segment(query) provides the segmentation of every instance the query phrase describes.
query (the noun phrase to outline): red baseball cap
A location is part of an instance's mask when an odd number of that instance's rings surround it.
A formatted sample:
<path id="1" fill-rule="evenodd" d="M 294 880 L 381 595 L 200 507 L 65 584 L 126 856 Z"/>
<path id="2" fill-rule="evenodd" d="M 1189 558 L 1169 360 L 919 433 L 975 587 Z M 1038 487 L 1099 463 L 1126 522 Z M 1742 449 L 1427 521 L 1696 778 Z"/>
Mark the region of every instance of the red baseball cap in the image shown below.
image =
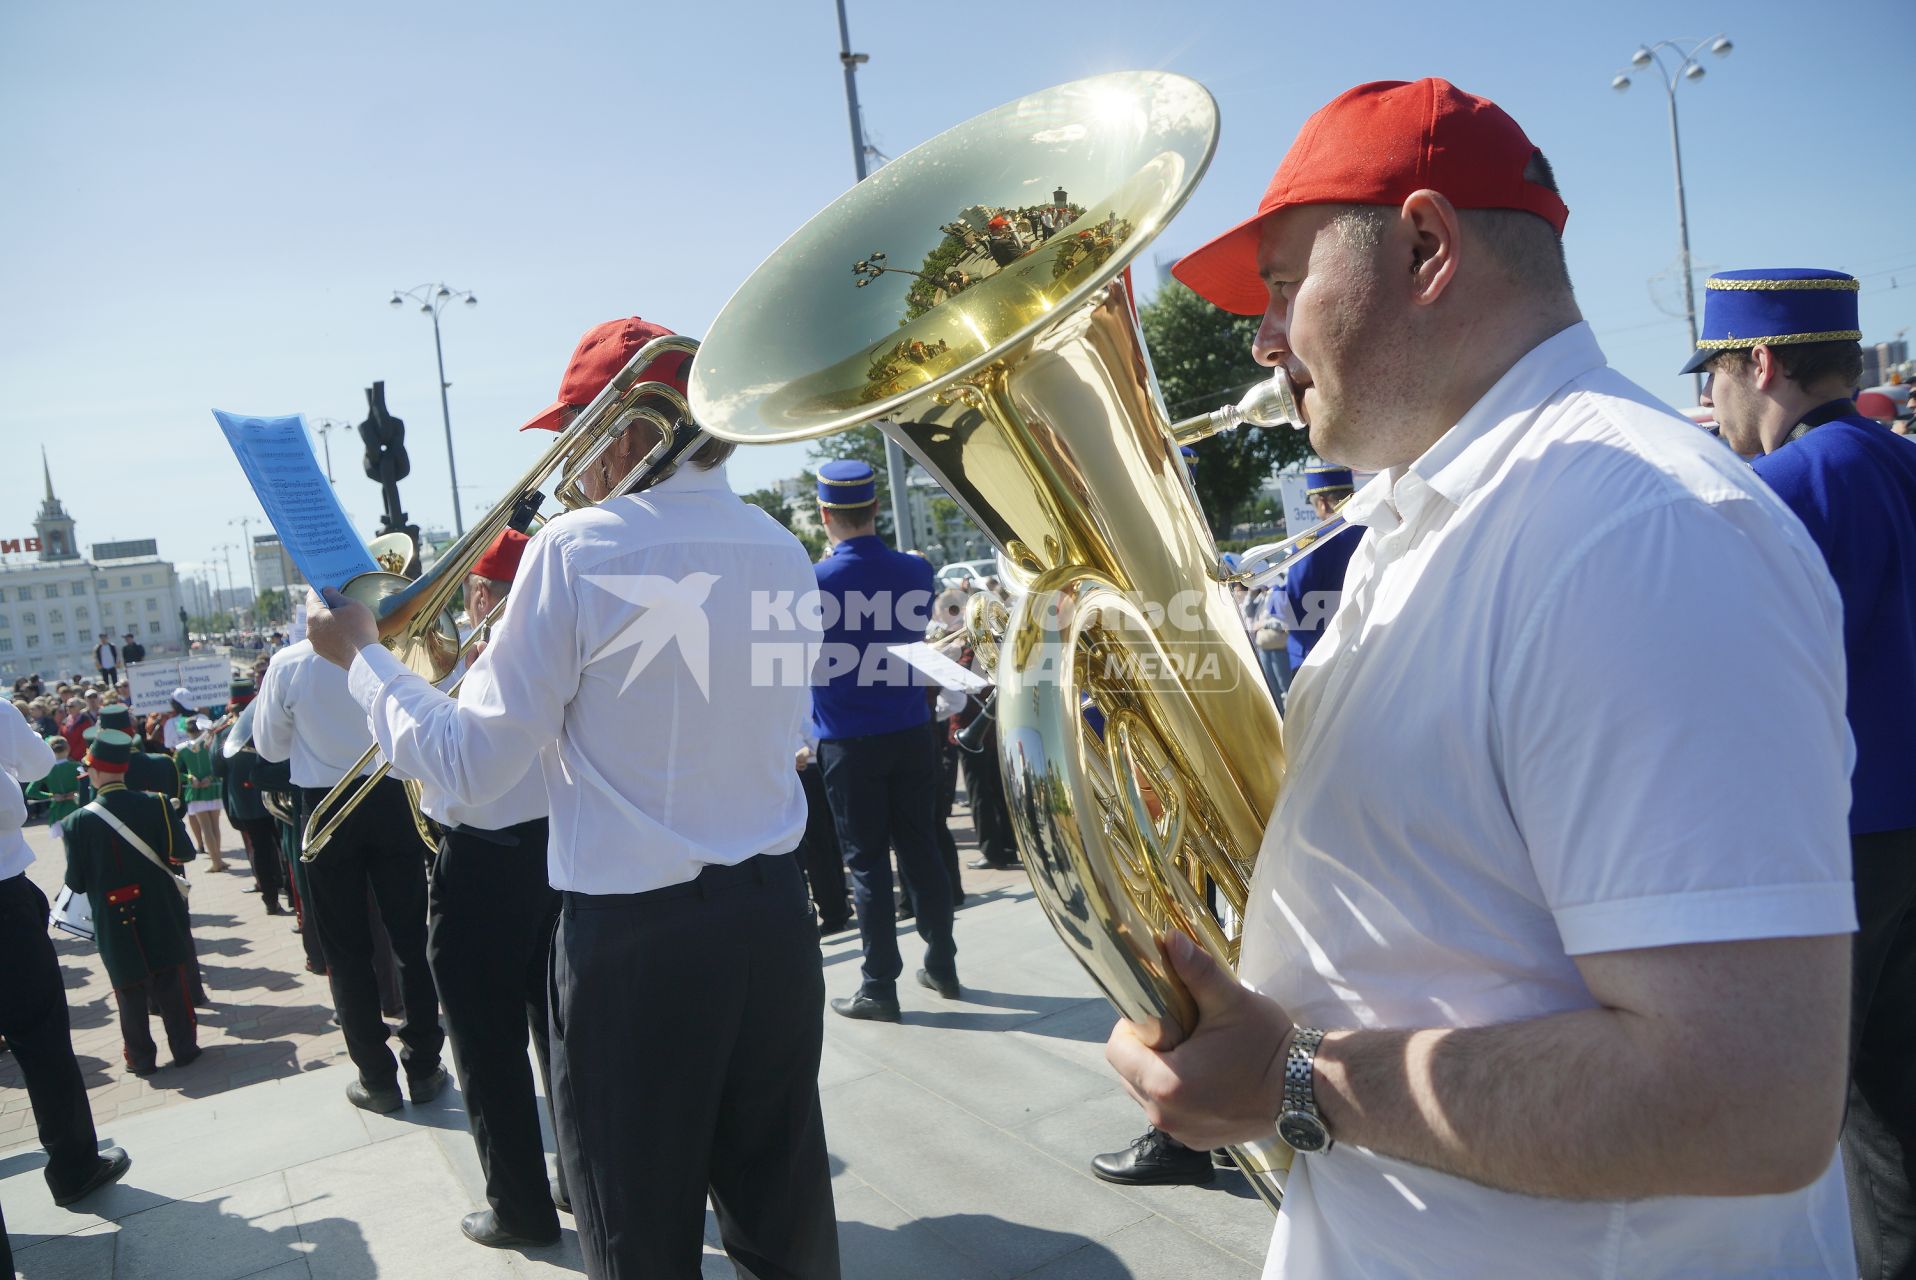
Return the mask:
<path id="1" fill-rule="evenodd" d="M 1893 421 L 1897 415 L 1897 407 L 1895 401 L 1889 396 L 1883 393 L 1874 391 L 1864 391 L 1855 398 L 1855 406 L 1858 413 L 1863 416 L 1881 421 Z"/>
<path id="2" fill-rule="evenodd" d="M 496 581 L 513 582 L 530 538 L 527 534 L 507 526 L 503 529 L 472 567 L 471 573 Z"/>
<path id="3" fill-rule="evenodd" d="M 1493 102 L 1461 91 L 1439 77 L 1410 82 L 1384 81 L 1359 84 L 1308 118 L 1275 173 L 1254 215 L 1178 261 L 1172 274 L 1215 305 L 1235 314 L 1256 315 L 1265 311 L 1269 294 L 1257 271 L 1256 256 L 1263 220 L 1282 208 L 1311 204 L 1399 205 L 1413 192 L 1425 188 L 1441 193 L 1460 209 L 1513 209 L 1537 214 L 1561 234 L 1569 211 L 1559 195 L 1537 179 L 1540 153 L 1513 119 Z"/>
<path id="4" fill-rule="evenodd" d="M 590 403 L 643 345 L 656 338 L 672 335 L 673 331 L 635 316 L 603 323 L 587 331 L 576 347 L 562 379 L 558 400 L 519 429 L 560 430 L 562 411 L 568 407 L 581 407 Z M 646 372 L 652 379 L 670 384 L 685 395 L 690 357 L 674 351 L 656 360 Z"/>

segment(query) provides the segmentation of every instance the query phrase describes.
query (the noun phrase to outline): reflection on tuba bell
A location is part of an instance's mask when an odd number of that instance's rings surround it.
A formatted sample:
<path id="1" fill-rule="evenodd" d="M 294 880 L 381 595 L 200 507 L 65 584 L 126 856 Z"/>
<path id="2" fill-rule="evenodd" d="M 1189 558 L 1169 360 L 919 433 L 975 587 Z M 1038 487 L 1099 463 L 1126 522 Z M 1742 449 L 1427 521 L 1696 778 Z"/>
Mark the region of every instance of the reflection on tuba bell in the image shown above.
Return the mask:
<path id="1" fill-rule="evenodd" d="M 1167 930 L 1184 930 L 1227 964 L 1235 963 L 1251 870 L 1285 770 L 1280 725 L 1178 452 L 1180 444 L 1240 425 L 1298 424 L 1281 371 L 1237 406 L 1175 424 L 1168 420 L 1136 321 L 1128 266 L 1183 204 L 1208 164 L 1217 138 L 1216 106 L 1201 85 L 1176 75 L 1144 72 L 1100 76 L 1032 95 L 965 123 L 890 163 L 805 225 L 747 281 L 713 325 L 692 372 L 691 404 L 712 435 L 745 443 L 811 439 L 874 420 L 938 481 L 999 548 L 1017 598 L 996 655 L 998 736 L 1008 801 L 1022 856 L 1055 928 L 1120 1012 L 1174 1044 L 1193 1024 L 1196 1008 L 1159 949 Z M 1275 1138 L 1238 1151 L 1246 1174 L 1274 1206 L 1290 1153 Z"/>

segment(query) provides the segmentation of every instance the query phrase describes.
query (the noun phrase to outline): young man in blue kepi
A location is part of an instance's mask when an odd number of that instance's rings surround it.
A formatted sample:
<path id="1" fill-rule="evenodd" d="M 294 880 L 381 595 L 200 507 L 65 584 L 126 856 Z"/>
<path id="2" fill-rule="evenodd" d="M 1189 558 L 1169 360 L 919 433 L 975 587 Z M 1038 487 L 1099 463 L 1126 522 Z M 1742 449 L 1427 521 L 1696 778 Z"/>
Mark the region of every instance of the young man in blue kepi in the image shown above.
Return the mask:
<path id="1" fill-rule="evenodd" d="M 935 590 L 929 562 L 892 550 L 876 532 L 876 476 L 870 464 L 844 458 L 823 464 L 817 472 L 818 503 L 832 552 L 815 566 L 825 623 L 822 661 L 813 675 L 814 719 L 825 786 L 851 880 L 864 953 L 861 985 L 855 996 L 831 1000 L 832 1010 L 848 1018 L 892 1022 L 901 1020 L 895 985 L 902 970 L 893 914 L 890 854 L 895 849 L 901 872 L 911 884 L 917 931 L 926 943 L 924 967 L 915 974 L 918 983 L 947 999 L 960 998 L 953 935 L 953 893 L 935 838 L 938 759 L 924 728 L 931 714 L 924 689 L 894 647 L 923 639 Z"/>
<path id="2" fill-rule="evenodd" d="M 1724 442 L 1744 457 L 1801 520 L 1821 550 L 1843 599 L 1848 721 L 1855 747 L 1849 821 L 1857 911 L 1851 1031 L 1852 1078 L 1842 1142 L 1858 1261 L 1865 1276 L 1916 1275 L 1916 1196 L 1910 1180 L 1916 1157 L 1916 791 L 1910 780 L 1916 761 L 1916 445 L 1860 414 L 1850 398 L 1862 374 L 1856 279 L 1834 271 L 1790 268 L 1725 271 L 1707 281 L 1703 338 L 1682 373 L 1709 372 L 1707 390 Z"/>

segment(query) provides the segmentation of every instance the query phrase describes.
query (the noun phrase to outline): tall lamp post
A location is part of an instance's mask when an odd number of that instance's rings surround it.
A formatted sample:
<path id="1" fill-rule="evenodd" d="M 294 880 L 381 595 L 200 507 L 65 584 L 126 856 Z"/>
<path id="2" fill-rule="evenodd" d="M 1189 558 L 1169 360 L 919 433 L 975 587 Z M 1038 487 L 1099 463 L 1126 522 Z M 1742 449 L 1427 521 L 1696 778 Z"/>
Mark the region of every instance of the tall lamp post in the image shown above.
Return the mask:
<path id="1" fill-rule="evenodd" d="M 1683 80 L 1700 81 L 1707 72 L 1696 56 L 1706 50 L 1718 57 L 1727 56 L 1733 49 L 1732 41 L 1721 33 L 1683 48 L 1685 41 L 1664 40 L 1640 46 L 1631 57 L 1630 66 L 1639 70 L 1655 66 L 1666 89 L 1674 163 L 1683 295 L 1691 349 L 1695 350 L 1698 335 L 1676 98 L 1676 88 Z M 1627 71 L 1619 71 L 1611 80 L 1611 87 L 1618 92 L 1628 91 L 1633 81 Z M 1696 399 L 1701 402 L 1704 374 L 1698 373 L 1695 377 Z M 1666 63 L 1666 53 L 1675 66 L 1673 71 Z"/>
<path id="2" fill-rule="evenodd" d="M 336 483 L 332 471 L 329 436 L 334 430 L 351 429 L 351 424 L 326 417 L 308 419 L 309 425 L 321 438 L 324 452 L 326 472 L 329 483 Z"/>
<path id="3" fill-rule="evenodd" d="M 837 0 L 837 14 L 841 40 L 840 58 L 844 73 L 854 157 L 856 180 L 862 182 L 868 175 L 868 148 L 864 138 L 856 87 L 856 70 L 859 65 L 868 61 L 870 55 L 852 52 L 844 0 Z M 887 477 L 894 527 L 894 536 L 902 550 L 915 533 L 908 521 L 909 499 L 905 485 L 905 459 L 901 446 L 889 436 L 880 434 L 884 441 Z"/>
<path id="4" fill-rule="evenodd" d="M 443 421 L 446 439 L 456 536 L 463 536 L 464 530 L 449 416 L 447 393 L 450 384 L 446 381 L 439 316 L 442 310 L 454 300 L 462 300 L 467 307 L 477 306 L 477 297 L 470 291 L 455 291 L 442 283 L 434 284 L 428 283 L 406 290 L 395 290 L 388 304 L 396 309 L 402 307 L 408 298 L 418 303 L 420 311 L 432 318 L 438 369 Z"/>
<path id="5" fill-rule="evenodd" d="M 238 525 L 242 530 L 242 548 L 249 571 L 249 584 L 253 593 L 253 607 L 256 623 L 261 621 L 260 596 L 257 579 L 256 558 L 250 533 L 250 525 L 256 521 L 255 517 L 248 516 L 229 518 L 229 526 Z"/>
<path id="6" fill-rule="evenodd" d="M 233 544 L 223 544 L 215 549 L 220 551 L 225 565 L 225 575 L 227 595 L 234 629 L 238 630 L 238 611 L 234 597 L 236 593 L 236 587 L 230 561 L 230 552 L 233 548 Z"/>

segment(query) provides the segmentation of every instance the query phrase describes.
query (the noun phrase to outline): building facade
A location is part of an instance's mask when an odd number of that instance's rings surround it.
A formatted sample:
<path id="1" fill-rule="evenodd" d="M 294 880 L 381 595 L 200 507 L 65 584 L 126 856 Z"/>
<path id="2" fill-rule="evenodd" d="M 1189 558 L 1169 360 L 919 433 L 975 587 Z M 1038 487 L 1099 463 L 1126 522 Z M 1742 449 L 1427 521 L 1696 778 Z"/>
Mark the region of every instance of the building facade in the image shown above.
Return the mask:
<path id="1" fill-rule="evenodd" d="M 0 539 L 0 676 L 9 680 L 35 672 L 47 678 L 94 674 L 98 636 L 107 634 L 117 649 L 129 633 L 136 635 L 151 658 L 182 652 L 181 585 L 171 563 L 159 558 L 156 540 L 95 544 L 91 560 L 80 555 L 74 521 L 55 495 L 43 454 L 46 487 L 33 538 Z"/>

